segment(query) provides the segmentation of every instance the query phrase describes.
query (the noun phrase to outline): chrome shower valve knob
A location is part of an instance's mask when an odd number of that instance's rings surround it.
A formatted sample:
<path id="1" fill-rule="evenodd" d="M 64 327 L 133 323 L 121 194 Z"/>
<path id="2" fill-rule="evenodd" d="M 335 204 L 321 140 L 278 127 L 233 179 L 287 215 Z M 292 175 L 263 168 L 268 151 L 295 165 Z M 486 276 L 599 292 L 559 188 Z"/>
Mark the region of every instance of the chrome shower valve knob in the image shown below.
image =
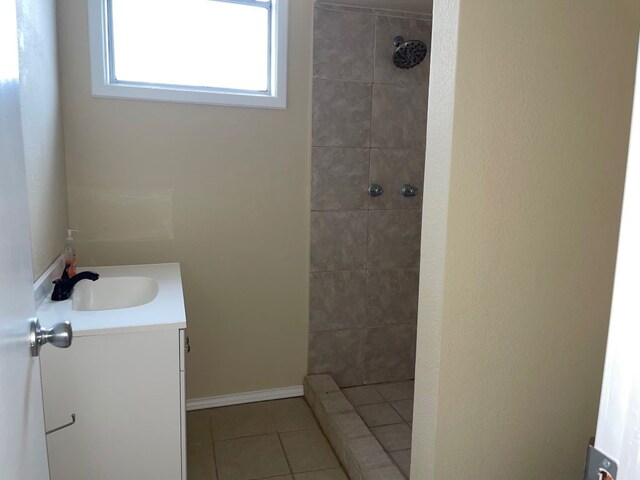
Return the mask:
<path id="1" fill-rule="evenodd" d="M 406 184 L 402 186 L 401 192 L 404 197 L 414 197 L 418 195 L 420 190 L 416 187 L 409 184 Z"/>
<path id="2" fill-rule="evenodd" d="M 382 186 L 374 183 L 370 185 L 368 190 L 369 196 L 373 197 L 377 197 L 382 195 L 384 192 L 384 190 Z"/>

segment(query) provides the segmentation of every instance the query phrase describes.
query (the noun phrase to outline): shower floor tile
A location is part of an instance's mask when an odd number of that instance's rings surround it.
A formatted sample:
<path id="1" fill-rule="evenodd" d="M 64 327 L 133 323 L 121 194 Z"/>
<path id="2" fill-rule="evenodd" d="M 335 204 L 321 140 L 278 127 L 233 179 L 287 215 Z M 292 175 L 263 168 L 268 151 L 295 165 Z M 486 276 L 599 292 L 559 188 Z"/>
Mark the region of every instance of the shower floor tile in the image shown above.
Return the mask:
<path id="1" fill-rule="evenodd" d="M 412 380 L 402 382 L 394 382 L 343 389 L 343 392 L 352 403 L 367 426 L 374 434 L 386 452 L 390 456 L 406 478 L 410 477 L 411 451 L 411 432 L 413 413 L 413 404 L 414 384 Z"/>
<path id="2" fill-rule="evenodd" d="M 187 466 L 189 480 L 347 480 L 347 477 L 306 402 L 303 398 L 289 399 L 187 412 Z"/>

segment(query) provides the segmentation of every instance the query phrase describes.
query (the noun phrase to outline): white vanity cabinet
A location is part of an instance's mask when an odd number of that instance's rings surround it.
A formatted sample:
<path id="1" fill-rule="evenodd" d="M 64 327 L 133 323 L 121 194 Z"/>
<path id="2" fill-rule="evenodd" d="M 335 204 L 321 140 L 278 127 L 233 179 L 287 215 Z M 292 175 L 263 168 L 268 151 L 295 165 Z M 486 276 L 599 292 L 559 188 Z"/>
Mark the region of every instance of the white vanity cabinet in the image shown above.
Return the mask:
<path id="1" fill-rule="evenodd" d="M 75 414 L 75 424 L 46 436 L 52 480 L 126 480 L 130 479 L 183 480 L 183 463 L 184 385 L 184 371 L 180 369 L 183 348 L 182 331 L 161 330 L 135 333 L 107 334 L 75 338 L 70 349 L 42 349 L 42 378 L 46 429 L 50 430 L 70 422 L 71 414 Z"/>
<path id="2" fill-rule="evenodd" d="M 143 274 L 156 278 L 160 287 L 157 299 L 145 306 L 109 312 L 65 312 L 75 331 L 72 345 L 69 349 L 43 348 L 41 352 L 42 379 L 46 430 L 50 431 L 69 423 L 74 413 L 75 424 L 47 435 L 47 442 L 51 480 L 186 480 L 184 365 L 185 347 L 185 321 L 179 266 L 169 266 L 148 266 Z M 38 313 L 45 326 L 63 319 L 53 312 L 65 306 L 45 303 Z M 122 266 L 96 270 L 103 275 L 123 275 Z M 171 288 L 177 281 L 180 288 Z M 162 294 L 172 293 L 168 298 Z"/>

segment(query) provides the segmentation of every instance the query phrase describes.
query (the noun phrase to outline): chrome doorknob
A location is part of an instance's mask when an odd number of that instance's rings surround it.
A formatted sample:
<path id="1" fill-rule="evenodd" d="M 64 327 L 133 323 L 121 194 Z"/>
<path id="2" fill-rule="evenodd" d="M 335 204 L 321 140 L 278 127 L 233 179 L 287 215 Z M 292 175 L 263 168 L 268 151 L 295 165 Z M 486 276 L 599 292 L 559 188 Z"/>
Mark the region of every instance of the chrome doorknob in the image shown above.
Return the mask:
<path id="1" fill-rule="evenodd" d="M 401 192 L 404 197 L 413 197 L 418 195 L 420 190 L 416 187 L 409 184 L 406 184 L 402 186 Z"/>
<path id="2" fill-rule="evenodd" d="M 39 356 L 41 347 L 47 343 L 59 348 L 67 348 L 71 346 L 73 338 L 73 330 L 70 323 L 68 321 L 54 325 L 51 329 L 43 329 L 40 324 L 38 319 L 33 319 L 31 324 L 30 339 L 30 344 L 32 356 L 36 357 Z"/>

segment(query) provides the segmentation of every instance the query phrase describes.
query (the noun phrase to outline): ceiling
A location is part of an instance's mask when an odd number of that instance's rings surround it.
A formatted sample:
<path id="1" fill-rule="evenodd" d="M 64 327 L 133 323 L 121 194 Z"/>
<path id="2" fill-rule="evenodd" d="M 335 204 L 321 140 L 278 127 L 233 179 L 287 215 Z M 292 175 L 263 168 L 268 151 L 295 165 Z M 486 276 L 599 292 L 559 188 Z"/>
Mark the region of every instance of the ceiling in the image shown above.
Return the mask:
<path id="1" fill-rule="evenodd" d="M 432 13 L 433 0 L 316 0 L 320 3 L 330 3 L 377 8 L 381 8 L 419 12 L 426 13 Z"/>

